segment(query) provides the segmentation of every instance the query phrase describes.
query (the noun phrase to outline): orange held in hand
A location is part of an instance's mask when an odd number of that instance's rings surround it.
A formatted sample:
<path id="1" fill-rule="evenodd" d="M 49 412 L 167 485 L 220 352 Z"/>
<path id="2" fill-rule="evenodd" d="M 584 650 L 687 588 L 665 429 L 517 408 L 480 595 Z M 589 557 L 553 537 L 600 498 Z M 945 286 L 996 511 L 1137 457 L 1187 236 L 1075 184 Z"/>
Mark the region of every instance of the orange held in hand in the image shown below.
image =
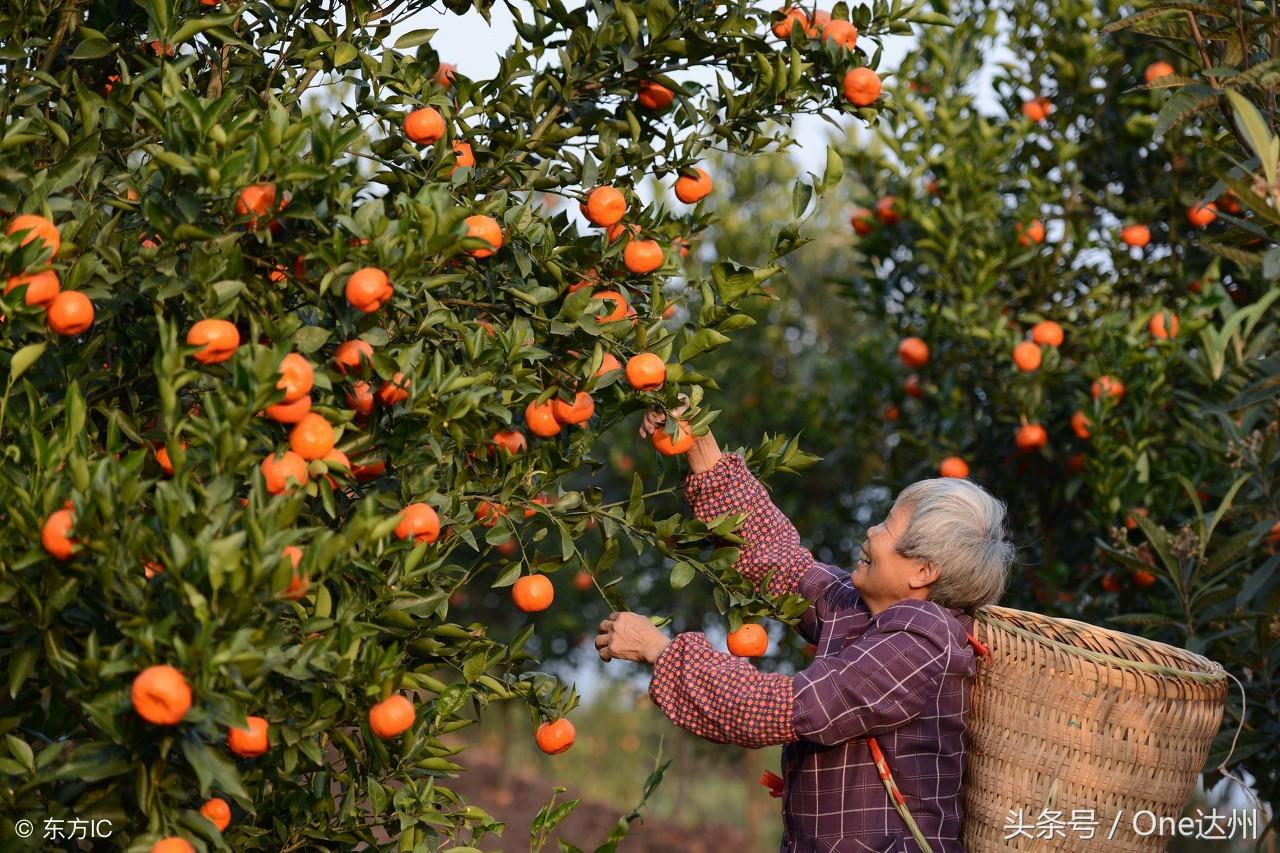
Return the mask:
<path id="1" fill-rule="evenodd" d="M 182 720 L 192 704 L 192 693 L 182 673 L 174 667 L 166 665 L 154 665 L 146 668 L 134 679 L 131 689 L 131 700 L 133 708 L 144 720 L 157 725 L 174 725 Z"/>
<path id="2" fill-rule="evenodd" d="M 573 745 L 576 734 L 573 724 L 563 717 L 553 722 L 542 722 L 536 731 L 535 739 L 538 746 L 545 754 L 556 754 L 563 753 Z"/>
<path id="3" fill-rule="evenodd" d="M 898 348 L 898 355 L 903 364 L 910 368 L 919 368 L 928 363 L 929 349 L 926 343 L 918 337 L 908 337 L 901 341 Z"/>
<path id="4" fill-rule="evenodd" d="M 236 326 L 227 320 L 215 319 L 206 319 L 197 322 L 189 331 L 186 339 L 187 345 L 204 347 L 193 354 L 199 363 L 208 364 L 223 362 L 231 358 L 240 344 L 240 336 Z"/>
<path id="5" fill-rule="evenodd" d="M 948 478 L 967 478 L 971 470 L 965 460 L 957 456 L 950 456 L 943 459 L 940 465 L 939 472 L 941 477 Z"/>
<path id="6" fill-rule="evenodd" d="M 273 453 L 264 458 L 261 466 L 267 490 L 273 494 L 280 494 L 291 488 L 289 484 L 290 479 L 296 481 L 294 488 L 305 486 L 309 480 L 306 461 L 291 449 L 280 456 Z"/>
<path id="7" fill-rule="evenodd" d="M 690 177 L 683 175 L 677 178 L 674 188 L 675 195 L 682 202 L 686 204 L 695 204 L 709 194 L 713 188 L 713 181 L 709 174 L 700 167 L 695 167 L 697 177 Z"/>
<path id="8" fill-rule="evenodd" d="M 882 92 L 882 82 L 878 75 L 871 69 L 866 67 L 858 67 L 850 70 L 844 76 L 842 88 L 845 99 L 856 106 L 861 107 L 869 106 L 879 98 Z"/>
<path id="9" fill-rule="evenodd" d="M 231 812 L 228 804 L 225 800 L 216 797 L 206 801 L 200 810 L 200 814 L 214 824 L 220 832 L 225 832 L 231 821 Z"/>
<path id="10" fill-rule="evenodd" d="M 256 716 L 250 716 L 246 718 L 248 729 L 233 728 L 229 729 L 227 741 L 229 750 L 237 756 L 247 758 L 260 756 L 269 749 L 269 730 L 268 723 L 264 718 Z"/>
<path id="11" fill-rule="evenodd" d="M 484 215 L 473 215 L 466 218 L 467 236 L 485 240 L 492 248 L 467 249 L 467 254 L 476 258 L 486 258 L 493 255 L 504 244 L 503 233 L 497 221 L 491 217 Z"/>
<path id="12" fill-rule="evenodd" d="M 1063 328 L 1055 322 L 1046 320 L 1037 323 L 1032 327 L 1031 334 L 1032 341 L 1038 345 L 1056 347 L 1062 344 L 1064 337 Z"/>
<path id="13" fill-rule="evenodd" d="M 415 710 L 411 701 L 403 695 L 396 694 L 374 705 L 368 713 L 369 725 L 374 734 L 383 739 L 396 737 L 412 727 L 415 720 Z"/>
<path id="14" fill-rule="evenodd" d="M 528 403 L 525 412 L 525 424 L 536 435 L 546 438 L 558 435 L 564 427 L 555 416 L 554 407 L 550 400 L 539 404 L 536 399 Z"/>
<path id="15" fill-rule="evenodd" d="M 345 285 L 345 295 L 349 303 L 356 309 L 366 313 L 371 313 L 377 310 L 393 297 L 394 291 L 385 272 L 375 267 L 367 267 L 358 270 L 351 275 Z"/>
<path id="16" fill-rule="evenodd" d="M 57 255 L 61 245 L 60 235 L 54 223 L 50 220 L 42 216 L 33 214 L 23 214 L 15 217 L 10 223 L 7 230 L 7 235 L 15 235 L 21 232 L 26 232 L 20 241 L 20 245 L 24 246 L 38 239 L 48 251 L 50 262 Z"/>
<path id="17" fill-rule="evenodd" d="M 747 623 L 728 635 L 727 645 L 731 654 L 741 657 L 757 657 L 762 656 L 766 653 L 768 646 L 768 636 L 763 626 L 753 623 Z"/>
<path id="18" fill-rule="evenodd" d="M 1034 372 L 1041 366 L 1042 356 L 1039 346 L 1035 343 L 1030 341 L 1022 341 L 1013 348 L 1013 360 L 1018 369 L 1023 372 Z"/>
<path id="19" fill-rule="evenodd" d="M 585 203 L 582 207 L 583 214 L 592 224 L 602 227 L 612 226 L 621 220 L 627 209 L 627 202 L 622 192 L 611 186 L 601 186 L 592 190 L 588 195 Z"/>
<path id="20" fill-rule="evenodd" d="M 92 325 L 94 317 L 94 307 L 90 299 L 79 291 L 62 291 L 57 294 L 47 308 L 46 320 L 49 326 L 54 332 L 67 336 L 80 335 Z"/>
<path id="21" fill-rule="evenodd" d="M 661 357 L 654 353 L 641 353 L 629 358 L 626 367 L 626 377 L 634 389 L 641 391 L 652 391 L 661 388 L 666 380 L 666 366 Z"/>
<path id="22" fill-rule="evenodd" d="M 441 527 L 438 514 L 430 505 L 420 502 L 415 502 L 406 506 L 394 531 L 396 536 L 403 540 L 411 538 L 416 542 L 432 543 L 438 539 Z"/>
<path id="23" fill-rule="evenodd" d="M 51 513 L 42 527 L 41 536 L 42 546 L 48 554 L 56 559 L 64 561 L 71 558 L 75 541 L 70 535 L 74 527 L 74 517 L 73 510 L 69 508 L 62 508 Z"/>
<path id="24" fill-rule="evenodd" d="M 403 122 L 403 127 L 406 137 L 416 144 L 425 145 L 433 144 L 443 137 L 446 129 L 444 120 L 439 111 L 429 106 L 414 110 L 405 115 Z"/>
<path id="25" fill-rule="evenodd" d="M 677 420 L 677 438 L 673 441 L 664 428 L 655 429 L 651 438 L 653 446 L 662 454 L 668 456 L 681 455 L 691 449 L 695 441 L 694 437 L 688 427 L 688 422 L 683 420 Z"/>
<path id="26" fill-rule="evenodd" d="M 521 576 L 515 583 L 512 589 L 512 598 L 517 607 L 524 612 L 535 612 L 547 609 L 552 603 L 554 599 L 554 588 L 549 578 L 541 574 Z"/>

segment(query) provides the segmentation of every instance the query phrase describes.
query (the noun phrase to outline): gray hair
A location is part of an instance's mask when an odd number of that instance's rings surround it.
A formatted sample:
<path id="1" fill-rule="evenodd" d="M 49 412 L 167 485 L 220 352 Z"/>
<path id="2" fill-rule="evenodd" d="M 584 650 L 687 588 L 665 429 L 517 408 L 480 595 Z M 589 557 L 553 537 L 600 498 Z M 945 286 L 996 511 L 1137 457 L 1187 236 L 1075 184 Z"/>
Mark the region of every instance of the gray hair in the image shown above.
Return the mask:
<path id="1" fill-rule="evenodd" d="M 940 569 L 939 577 L 930 588 L 929 599 L 944 607 L 971 610 L 984 605 L 997 603 L 1003 594 L 1015 555 L 1015 546 L 1005 538 L 1006 504 L 972 481 L 961 478 L 935 478 L 917 481 L 898 494 L 893 505 L 911 513 L 906 529 L 896 542 L 896 549 L 902 556 L 932 563 Z"/>

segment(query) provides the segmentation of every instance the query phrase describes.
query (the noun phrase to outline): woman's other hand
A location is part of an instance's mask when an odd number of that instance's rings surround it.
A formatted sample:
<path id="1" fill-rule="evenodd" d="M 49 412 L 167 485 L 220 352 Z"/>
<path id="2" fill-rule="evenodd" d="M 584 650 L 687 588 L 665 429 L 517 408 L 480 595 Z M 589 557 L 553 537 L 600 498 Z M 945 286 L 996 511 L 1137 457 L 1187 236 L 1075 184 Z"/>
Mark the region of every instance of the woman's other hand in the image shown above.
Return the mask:
<path id="1" fill-rule="evenodd" d="M 643 615 L 630 612 L 612 612 L 600 625 L 595 644 L 603 662 L 618 659 L 652 664 L 671 641 Z"/>
<path id="2" fill-rule="evenodd" d="M 641 438 L 649 439 L 654 432 L 662 428 L 666 421 L 667 415 L 661 408 L 656 406 L 651 408 L 645 413 L 639 432 Z M 678 398 L 682 401 L 681 405 L 671 410 L 672 415 L 678 417 L 689 408 L 688 397 L 684 394 L 679 394 Z"/>

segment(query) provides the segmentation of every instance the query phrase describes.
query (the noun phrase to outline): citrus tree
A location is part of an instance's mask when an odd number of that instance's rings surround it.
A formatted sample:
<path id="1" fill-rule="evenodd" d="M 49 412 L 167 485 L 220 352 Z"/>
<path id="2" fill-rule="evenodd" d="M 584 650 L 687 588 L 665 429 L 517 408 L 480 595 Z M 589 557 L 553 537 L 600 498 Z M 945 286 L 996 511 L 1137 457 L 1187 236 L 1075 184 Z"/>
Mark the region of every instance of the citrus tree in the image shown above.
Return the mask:
<path id="1" fill-rule="evenodd" d="M 684 424 L 671 420 L 654 450 L 675 456 L 714 419 L 699 362 L 750 322 L 741 308 L 798 243 L 798 224 L 779 233 L 766 263 L 751 267 L 727 258 L 681 273 L 696 310 L 677 328 L 663 322 L 666 282 L 717 214 L 715 185 L 698 167 L 714 151 L 753 156 L 785 139 L 794 114 L 841 110 L 872 120 L 881 110 L 878 40 L 940 18 L 915 6 L 773 12 L 738 4 L 630 2 L 569 8 L 555 0 L 510 6 L 518 35 L 491 80 L 473 79 L 433 47 L 431 29 L 390 36 L 428 3 L 19 0 L 0 9 L 1 206 L 4 217 L 0 424 L 0 609 L 6 818 L 111 819 L 114 843 L 138 849 L 347 849 L 360 842 L 419 849 L 473 844 L 502 825 L 448 789 L 460 757 L 440 737 L 466 727 L 493 700 L 523 700 L 544 752 L 571 747 L 574 692 L 527 665 L 533 623 L 459 623 L 449 609 L 468 588 L 502 588 L 522 614 L 553 609 L 557 587 L 582 570 L 613 608 L 626 606 L 615 563 L 621 538 L 679 560 L 673 586 L 702 571 L 733 620 L 769 612 L 794 619 L 802 601 L 756 599 L 730 568 L 737 554 L 694 519 L 654 516 L 639 480 L 627 496 L 568 486 L 607 430 L 634 410 L 692 400 Z M 678 202 L 643 203 L 634 187 L 648 177 L 674 187 Z M 835 156 L 823 176 L 802 181 L 796 193 L 820 195 L 840 180 Z M 570 804 L 561 804 L 534 828 L 543 841 Z M 487 3 L 447 3 L 453 14 L 487 14 Z M 342 102 L 304 97 L 328 86 L 351 93 Z"/>

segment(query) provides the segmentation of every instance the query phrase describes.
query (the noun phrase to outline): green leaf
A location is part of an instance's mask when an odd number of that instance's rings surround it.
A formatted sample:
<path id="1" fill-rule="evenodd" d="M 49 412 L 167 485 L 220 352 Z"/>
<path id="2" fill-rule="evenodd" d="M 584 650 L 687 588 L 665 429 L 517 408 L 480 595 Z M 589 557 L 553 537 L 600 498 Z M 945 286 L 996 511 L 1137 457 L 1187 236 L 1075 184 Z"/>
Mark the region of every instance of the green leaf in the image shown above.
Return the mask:
<path id="1" fill-rule="evenodd" d="M 13 357 L 10 364 L 10 382 L 15 381 L 33 365 L 45 351 L 47 343 L 40 343 L 27 345 L 18 350 Z"/>
<path id="2" fill-rule="evenodd" d="M 1276 179 L 1276 160 L 1277 138 L 1269 131 L 1266 121 L 1251 101 L 1242 94 L 1233 90 L 1227 90 L 1226 94 L 1235 115 L 1241 125 L 1248 142 L 1254 154 L 1260 157 L 1268 184 L 1274 186 Z"/>
<path id="3" fill-rule="evenodd" d="M 731 338 L 713 329 L 703 327 L 695 332 L 682 348 L 678 357 L 681 362 L 687 361 L 702 353 L 706 352 L 731 342 Z"/>
<path id="4" fill-rule="evenodd" d="M 672 569 L 670 575 L 670 584 L 673 589 L 680 589 L 688 585 L 692 580 L 696 573 L 694 566 L 687 562 L 682 561 L 677 563 Z"/>
<path id="5" fill-rule="evenodd" d="M 181 742 L 181 750 L 189 765 L 195 770 L 200 786 L 201 796 L 207 796 L 210 791 L 214 787 L 241 800 L 248 800 L 248 794 L 242 783 L 239 773 L 234 764 L 221 752 L 212 748 L 193 730 L 188 732 Z"/>
<path id="6" fill-rule="evenodd" d="M 99 59 L 113 53 L 117 45 L 103 38 L 89 38 L 80 42 L 70 56 L 71 60 L 88 60 Z"/>
<path id="7" fill-rule="evenodd" d="M 294 345 L 301 354 L 309 354 L 322 348 L 331 336 L 330 331 L 319 326 L 303 326 L 293 335 Z"/>
<path id="8" fill-rule="evenodd" d="M 437 31 L 436 29 L 417 29 L 406 33 L 399 37 L 394 44 L 394 49 L 403 49 L 417 47 L 427 43 L 433 38 Z"/>
<path id="9" fill-rule="evenodd" d="M 31 644 L 19 648 L 9 657 L 8 662 L 9 675 L 8 680 L 8 692 L 11 697 L 17 697 L 19 688 L 31 673 L 39 653 L 38 644 Z"/>

